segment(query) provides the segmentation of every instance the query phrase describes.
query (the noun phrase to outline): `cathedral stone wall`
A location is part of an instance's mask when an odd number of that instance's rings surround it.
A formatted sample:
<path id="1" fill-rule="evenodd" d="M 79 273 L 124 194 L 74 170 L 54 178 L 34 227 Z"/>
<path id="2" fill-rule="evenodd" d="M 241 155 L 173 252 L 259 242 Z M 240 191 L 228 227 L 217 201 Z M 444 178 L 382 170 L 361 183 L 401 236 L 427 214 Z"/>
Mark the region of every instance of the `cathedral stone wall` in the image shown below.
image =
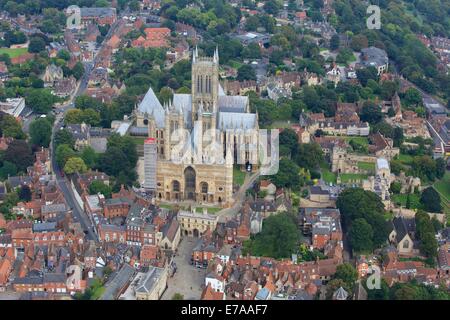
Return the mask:
<path id="1" fill-rule="evenodd" d="M 179 164 L 168 161 L 159 161 L 157 165 L 157 189 L 156 194 L 158 199 L 168 201 L 173 201 L 192 200 L 201 203 L 218 203 L 224 205 L 228 204 L 232 201 L 233 165 L 216 164 L 218 165 L 200 164 Z M 187 188 L 188 184 L 194 180 L 195 186 L 194 190 Z M 195 177 L 193 180 L 186 171 L 195 172 Z"/>

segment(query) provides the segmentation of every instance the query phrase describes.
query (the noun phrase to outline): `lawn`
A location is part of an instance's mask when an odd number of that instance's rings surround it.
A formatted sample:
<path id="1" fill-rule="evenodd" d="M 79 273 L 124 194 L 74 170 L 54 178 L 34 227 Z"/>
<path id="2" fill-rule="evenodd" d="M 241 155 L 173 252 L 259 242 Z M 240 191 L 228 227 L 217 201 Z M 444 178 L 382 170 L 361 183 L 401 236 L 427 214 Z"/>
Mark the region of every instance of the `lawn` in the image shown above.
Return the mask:
<path id="1" fill-rule="evenodd" d="M 234 166 L 233 171 L 233 184 L 241 185 L 243 184 L 245 179 L 246 173 L 240 170 L 240 166 Z"/>
<path id="2" fill-rule="evenodd" d="M 244 63 L 234 60 L 230 60 L 228 63 L 228 65 L 232 67 L 232 68 L 239 69 L 243 64 Z"/>
<path id="3" fill-rule="evenodd" d="M 330 183 L 336 184 L 336 175 L 328 170 L 329 169 L 322 169 L 322 178 L 325 182 L 329 184 Z"/>
<path id="4" fill-rule="evenodd" d="M 369 144 L 369 140 L 368 137 L 360 136 L 343 136 L 339 138 L 341 138 L 344 139 L 350 143 L 352 140 L 357 143 L 363 145 L 367 146 Z"/>
<path id="5" fill-rule="evenodd" d="M 136 142 L 136 145 L 143 145 L 145 140 L 148 138 L 144 137 L 133 137 L 135 142 Z"/>
<path id="6" fill-rule="evenodd" d="M 368 171 L 373 172 L 375 172 L 375 163 L 369 162 L 358 162 L 358 164 L 357 164 L 359 169 Z"/>
<path id="7" fill-rule="evenodd" d="M 447 171 L 443 178 L 435 183 L 434 186 L 434 187 L 448 203 L 450 200 L 450 171 Z"/>
<path id="8" fill-rule="evenodd" d="M 392 200 L 395 204 L 400 205 L 403 207 L 406 207 L 406 205 L 408 194 L 395 194 L 392 196 Z M 420 196 L 416 194 L 412 193 L 414 194 L 410 194 L 410 197 L 411 209 L 416 209 L 420 207 Z"/>
<path id="9" fill-rule="evenodd" d="M 355 181 L 359 182 L 365 179 L 367 179 L 368 175 L 364 174 L 363 174 L 344 173 L 340 175 L 342 184 L 343 183 L 353 182 Z"/>
<path id="10" fill-rule="evenodd" d="M 439 193 L 441 197 L 442 201 L 441 201 L 444 212 L 445 213 L 446 213 L 448 218 L 450 218 L 450 171 L 447 171 L 443 178 L 440 180 L 434 183 L 434 187 Z"/>
<path id="11" fill-rule="evenodd" d="M 407 165 L 411 165 L 413 161 L 413 157 L 411 155 L 405 154 L 399 154 L 398 157 L 398 159 L 402 164 Z"/>
<path id="12" fill-rule="evenodd" d="M 22 55 L 28 52 L 28 49 L 26 48 L 17 48 L 13 49 L 7 48 L 0 48 L 0 55 L 5 54 L 5 53 L 9 55 L 10 58 L 14 58 L 18 56 Z"/>
<path id="13" fill-rule="evenodd" d="M 196 207 L 196 211 L 197 213 L 201 213 L 203 212 L 203 208 L 207 208 L 208 215 L 209 214 L 214 214 L 223 209 L 224 208 L 218 207 L 208 207 L 204 206 L 206 207 Z"/>
<path id="14" fill-rule="evenodd" d="M 268 125 L 268 129 L 276 129 L 287 128 L 291 128 L 292 124 L 290 121 L 274 121 L 269 127 Z"/>

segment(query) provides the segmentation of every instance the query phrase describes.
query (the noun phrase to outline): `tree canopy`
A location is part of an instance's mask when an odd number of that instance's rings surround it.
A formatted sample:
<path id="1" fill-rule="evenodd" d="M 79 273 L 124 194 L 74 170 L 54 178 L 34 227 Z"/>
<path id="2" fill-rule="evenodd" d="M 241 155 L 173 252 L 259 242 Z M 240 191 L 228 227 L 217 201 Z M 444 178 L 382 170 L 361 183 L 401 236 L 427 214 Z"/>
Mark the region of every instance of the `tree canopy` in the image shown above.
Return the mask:
<path id="1" fill-rule="evenodd" d="M 298 246 L 299 238 L 299 233 L 294 215 L 286 213 L 281 213 L 269 217 L 263 221 L 262 231 L 244 243 L 244 250 L 252 255 L 259 256 L 272 257 L 277 259 L 290 257 L 294 252 Z"/>

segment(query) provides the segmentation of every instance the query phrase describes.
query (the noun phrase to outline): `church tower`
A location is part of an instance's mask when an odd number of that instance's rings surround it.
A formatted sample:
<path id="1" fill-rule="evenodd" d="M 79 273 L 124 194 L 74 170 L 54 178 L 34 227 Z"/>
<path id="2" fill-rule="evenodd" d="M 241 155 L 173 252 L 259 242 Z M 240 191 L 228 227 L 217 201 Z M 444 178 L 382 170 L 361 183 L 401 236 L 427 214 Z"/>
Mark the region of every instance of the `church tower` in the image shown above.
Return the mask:
<path id="1" fill-rule="evenodd" d="M 201 109 L 203 113 L 203 121 L 206 121 L 205 126 L 211 128 L 210 123 L 207 118 L 211 117 L 215 118 L 218 106 L 219 73 L 219 59 L 218 50 L 216 47 L 213 57 L 199 57 L 197 46 L 193 52 L 192 67 L 192 125 L 194 125 L 194 121 L 198 120 L 198 113 Z"/>

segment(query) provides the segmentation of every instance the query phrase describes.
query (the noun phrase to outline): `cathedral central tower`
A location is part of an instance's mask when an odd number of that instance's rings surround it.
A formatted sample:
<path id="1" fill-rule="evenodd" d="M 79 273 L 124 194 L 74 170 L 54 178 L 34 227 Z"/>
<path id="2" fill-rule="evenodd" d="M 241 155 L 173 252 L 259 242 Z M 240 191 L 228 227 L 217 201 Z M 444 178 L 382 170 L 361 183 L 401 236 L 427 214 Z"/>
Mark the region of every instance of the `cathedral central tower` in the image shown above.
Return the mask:
<path id="1" fill-rule="evenodd" d="M 218 101 L 219 79 L 219 57 L 217 47 L 214 53 L 213 57 L 198 57 L 198 49 L 196 48 L 193 53 L 192 66 L 192 122 L 199 120 L 203 113 L 205 115 L 215 115 L 217 111 Z"/>

